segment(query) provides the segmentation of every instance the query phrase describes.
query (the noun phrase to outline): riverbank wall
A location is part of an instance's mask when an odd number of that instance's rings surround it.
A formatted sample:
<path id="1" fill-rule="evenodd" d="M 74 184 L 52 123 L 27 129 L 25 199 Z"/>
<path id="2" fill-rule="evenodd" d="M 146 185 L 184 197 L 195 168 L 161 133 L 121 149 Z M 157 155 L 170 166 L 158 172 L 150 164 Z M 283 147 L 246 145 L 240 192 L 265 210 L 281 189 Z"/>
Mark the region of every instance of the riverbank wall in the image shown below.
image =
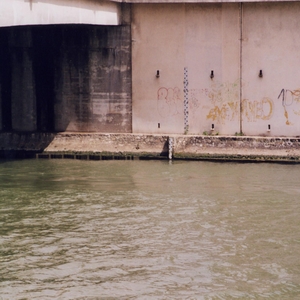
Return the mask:
<path id="1" fill-rule="evenodd" d="M 194 135 L 122 134 L 108 133 L 0 133 L 0 157 L 3 158 L 64 158 L 100 160 L 103 159 L 151 159 L 196 160 L 237 161 L 246 162 L 283 162 L 300 163 L 300 138 L 290 137 L 260 137 L 238 136 Z"/>

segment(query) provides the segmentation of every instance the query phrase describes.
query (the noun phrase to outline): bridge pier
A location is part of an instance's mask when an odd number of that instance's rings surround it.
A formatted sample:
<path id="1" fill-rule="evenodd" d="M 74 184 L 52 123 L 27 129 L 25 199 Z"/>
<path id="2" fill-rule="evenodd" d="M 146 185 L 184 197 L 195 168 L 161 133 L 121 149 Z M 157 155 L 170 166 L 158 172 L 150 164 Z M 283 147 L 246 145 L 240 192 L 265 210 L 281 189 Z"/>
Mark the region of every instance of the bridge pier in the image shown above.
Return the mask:
<path id="1" fill-rule="evenodd" d="M 4 130 L 3 129 L 3 127 L 2 122 L 3 124 L 2 115 L 2 104 L 3 106 L 2 101 L 2 88 L 1 79 L 0 82 L 0 131 Z"/>
<path id="2" fill-rule="evenodd" d="M 131 59 L 130 26 L 56 25 L 49 26 L 25 26 L 6 28 L 0 28 L 0 85 L 1 89 L 0 104 L 0 131 L 30 132 L 86 131 L 93 132 L 131 132 L 132 121 L 131 88 Z"/>
<path id="3" fill-rule="evenodd" d="M 36 131 L 37 127 L 36 120 L 36 100 L 35 85 L 33 69 L 33 58 L 32 35 L 32 31 L 27 26 L 21 30 L 18 28 L 13 28 L 10 34 L 9 41 L 11 52 L 11 97 L 12 119 L 12 130 L 22 132 Z"/>

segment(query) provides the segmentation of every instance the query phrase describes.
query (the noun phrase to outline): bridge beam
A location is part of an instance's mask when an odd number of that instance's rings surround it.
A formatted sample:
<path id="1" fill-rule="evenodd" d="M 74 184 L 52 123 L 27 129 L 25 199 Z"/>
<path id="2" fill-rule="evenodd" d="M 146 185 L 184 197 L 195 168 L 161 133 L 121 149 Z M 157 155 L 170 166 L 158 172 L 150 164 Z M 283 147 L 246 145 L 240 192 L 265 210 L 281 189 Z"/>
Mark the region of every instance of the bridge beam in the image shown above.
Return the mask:
<path id="1" fill-rule="evenodd" d="M 0 27 L 24 25 L 36 25 L 59 24 L 82 24 L 105 25 L 119 25 L 121 21 L 121 3 L 118 3 L 102 0 L 23 0 L 0 0 Z"/>

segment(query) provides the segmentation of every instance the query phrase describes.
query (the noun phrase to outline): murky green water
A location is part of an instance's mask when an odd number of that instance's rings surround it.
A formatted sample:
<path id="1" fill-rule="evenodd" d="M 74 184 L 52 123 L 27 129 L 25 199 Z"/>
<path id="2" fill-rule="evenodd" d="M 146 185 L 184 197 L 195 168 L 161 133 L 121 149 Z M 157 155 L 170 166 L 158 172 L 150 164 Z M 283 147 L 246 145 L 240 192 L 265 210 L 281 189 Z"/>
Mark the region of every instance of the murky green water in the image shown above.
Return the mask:
<path id="1" fill-rule="evenodd" d="M 210 163 L 206 162 L 177 162 L 170 164 L 164 161 L 96 161 L 47 160 L 0 161 L 0 299 L 300 299 L 300 165 Z"/>

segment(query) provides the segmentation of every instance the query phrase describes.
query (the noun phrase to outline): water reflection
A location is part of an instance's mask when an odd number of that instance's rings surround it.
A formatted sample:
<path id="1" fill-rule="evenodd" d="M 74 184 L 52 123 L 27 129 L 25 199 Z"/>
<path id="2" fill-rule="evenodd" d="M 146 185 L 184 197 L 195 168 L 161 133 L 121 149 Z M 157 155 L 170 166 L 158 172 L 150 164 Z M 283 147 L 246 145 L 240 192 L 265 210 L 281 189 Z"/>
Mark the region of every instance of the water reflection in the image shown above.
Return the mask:
<path id="1" fill-rule="evenodd" d="M 3 299 L 217 299 L 298 299 L 300 295 L 300 266 L 299 201 L 300 189 L 298 185 L 299 165 L 245 164 L 227 164 L 200 162 L 176 162 L 172 164 L 160 161 L 107 161 L 27 160 L 3 162 L 0 166 L 0 290 Z"/>

